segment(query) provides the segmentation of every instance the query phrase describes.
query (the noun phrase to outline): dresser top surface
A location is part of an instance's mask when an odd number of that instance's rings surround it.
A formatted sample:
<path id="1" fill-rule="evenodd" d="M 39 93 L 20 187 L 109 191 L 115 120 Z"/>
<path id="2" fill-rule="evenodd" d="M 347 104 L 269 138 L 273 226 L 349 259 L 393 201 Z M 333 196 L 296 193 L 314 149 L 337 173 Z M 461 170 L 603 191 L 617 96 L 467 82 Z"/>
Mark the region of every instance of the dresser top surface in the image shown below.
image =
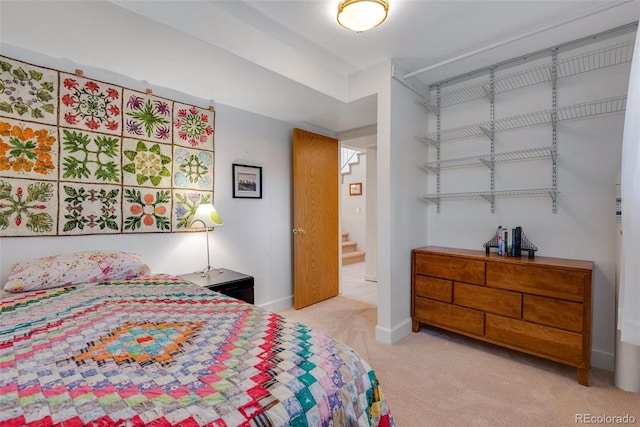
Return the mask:
<path id="1" fill-rule="evenodd" d="M 476 259 L 487 261 L 511 263 L 525 265 L 553 266 L 560 267 L 589 270 L 593 270 L 594 266 L 593 261 L 568 259 L 538 256 L 530 258 L 525 255 L 518 257 L 507 257 L 499 256 L 494 251 L 487 255 L 485 250 L 478 250 L 454 248 L 434 246 L 428 246 L 414 249 L 415 252 L 422 253 L 427 253 L 457 256 L 465 258 Z"/>

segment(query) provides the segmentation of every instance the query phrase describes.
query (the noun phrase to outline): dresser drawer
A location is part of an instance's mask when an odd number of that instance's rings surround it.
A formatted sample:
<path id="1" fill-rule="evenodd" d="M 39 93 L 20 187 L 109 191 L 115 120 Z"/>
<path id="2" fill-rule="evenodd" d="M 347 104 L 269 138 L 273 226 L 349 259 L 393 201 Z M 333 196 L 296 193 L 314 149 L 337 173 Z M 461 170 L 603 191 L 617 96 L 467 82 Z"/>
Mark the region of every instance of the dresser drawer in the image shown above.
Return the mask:
<path id="1" fill-rule="evenodd" d="M 444 328 L 480 336 L 484 334 L 484 313 L 479 311 L 465 308 L 420 297 L 415 297 L 414 316 L 419 321 Z"/>
<path id="2" fill-rule="evenodd" d="M 530 295 L 524 295 L 523 314 L 524 320 L 564 329 L 581 333 L 583 329 L 583 312 L 584 308 L 583 304 L 574 302 L 556 300 L 551 298 L 542 297 Z"/>
<path id="3" fill-rule="evenodd" d="M 558 329 L 490 314 L 486 314 L 486 337 L 509 346 L 527 351 L 536 354 L 545 355 L 568 364 L 579 366 L 583 362 L 582 335 Z"/>
<path id="4" fill-rule="evenodd" d="M 422 253 L 415 253 L 415 270 L 416 274 L 442 278 L 457 281 L 482 285 L 485 283 L 485 264 L 483 261 L 464 258 Z"/>
<path id="5" fill-rule="evenodd" d="M 504 290 L 490 288 L 483 286 L 472 285 L 456 282 L 454 285 L 453 302 L 458 305 L 516 318 L 521 318 L 522 312 L 522 294 Z"/>
<path id="6" fill-rule="evenodd" d="M 453 288 L 452 281 L 424 276 L 415 276 L 415 295 L 417 296 L 430 298 L 445 302 L 452 302 Z"/>
<path id="7" fill-rule="evenodd" d="M 487 266 L 486 282 L 487 286 L 558 298 L 580 302 L 584 301 L 587 273 L 580 271 L 536 266 L 489 262 Z"/>

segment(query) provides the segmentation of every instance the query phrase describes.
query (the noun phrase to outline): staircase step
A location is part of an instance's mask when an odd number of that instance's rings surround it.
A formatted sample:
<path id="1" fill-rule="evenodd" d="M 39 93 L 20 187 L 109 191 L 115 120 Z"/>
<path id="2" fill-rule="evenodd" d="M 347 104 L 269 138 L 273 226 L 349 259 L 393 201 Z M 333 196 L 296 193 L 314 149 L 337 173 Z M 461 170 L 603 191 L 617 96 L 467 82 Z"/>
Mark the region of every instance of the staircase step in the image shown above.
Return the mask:
<path id="1" fill-rule="evenodd" d="M 355 252 L 343 253 L 342 256 L 342 265 L 347 265 L 356 263 L 363 262 L 365 258 L 365 252 L 363 251 L 353 251 Z"/>
<path id="2" fill-rule="evenodd" d="M 342 242 L 344 242 L 348 240 L 348 232 L 342 232 L 341 234 Z"/>
<path id="3" fill-rule="evenodd" d="M 348 253 L 356 251 L 357 243 L 358 242 L 344 241 L 341 243 L 342 247 L 342 253 Z"/>

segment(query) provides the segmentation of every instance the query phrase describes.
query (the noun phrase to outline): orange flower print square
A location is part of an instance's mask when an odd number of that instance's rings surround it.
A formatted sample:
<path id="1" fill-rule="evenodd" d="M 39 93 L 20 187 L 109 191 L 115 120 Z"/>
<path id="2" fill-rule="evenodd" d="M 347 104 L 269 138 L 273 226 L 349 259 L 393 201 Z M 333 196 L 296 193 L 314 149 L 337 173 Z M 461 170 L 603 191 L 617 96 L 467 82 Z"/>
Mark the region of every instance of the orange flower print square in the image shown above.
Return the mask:
<path id="1" fill-rule="evenodd" d="M 148 188 L 124 188 L 124 196 L 123 213 L 124 219 L 123 232 L 170 232 L 171 193 L 169 189 L 163 190 L 159 190 Z"/>
<path id="2" fill-rule="evenodd" d="M 24 122 L 10 119 L 0 118 L 0 177 L 30 178 L 41 180 L 57 180 L 58 172 L 58 140 L 56 127 Z"/>

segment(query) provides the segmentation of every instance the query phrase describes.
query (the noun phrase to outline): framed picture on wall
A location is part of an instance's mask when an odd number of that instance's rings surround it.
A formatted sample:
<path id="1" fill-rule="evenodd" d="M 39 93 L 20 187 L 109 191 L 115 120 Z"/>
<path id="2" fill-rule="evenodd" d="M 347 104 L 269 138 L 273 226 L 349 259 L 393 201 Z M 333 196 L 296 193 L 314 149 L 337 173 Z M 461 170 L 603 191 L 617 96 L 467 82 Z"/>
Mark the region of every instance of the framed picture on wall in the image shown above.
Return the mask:
<path id="1" fill-rule="evenodd" d="M 350 183 L 349 186 L 349 192 L 350 196 L 353 196 L 362 195 L 362 183 Z"/>
<path id="2" fill-rule="evenodd" d="M 233 182 L 233 198 L 262 198 L 262 167 L 238 164 L 232 164 Z"/>

